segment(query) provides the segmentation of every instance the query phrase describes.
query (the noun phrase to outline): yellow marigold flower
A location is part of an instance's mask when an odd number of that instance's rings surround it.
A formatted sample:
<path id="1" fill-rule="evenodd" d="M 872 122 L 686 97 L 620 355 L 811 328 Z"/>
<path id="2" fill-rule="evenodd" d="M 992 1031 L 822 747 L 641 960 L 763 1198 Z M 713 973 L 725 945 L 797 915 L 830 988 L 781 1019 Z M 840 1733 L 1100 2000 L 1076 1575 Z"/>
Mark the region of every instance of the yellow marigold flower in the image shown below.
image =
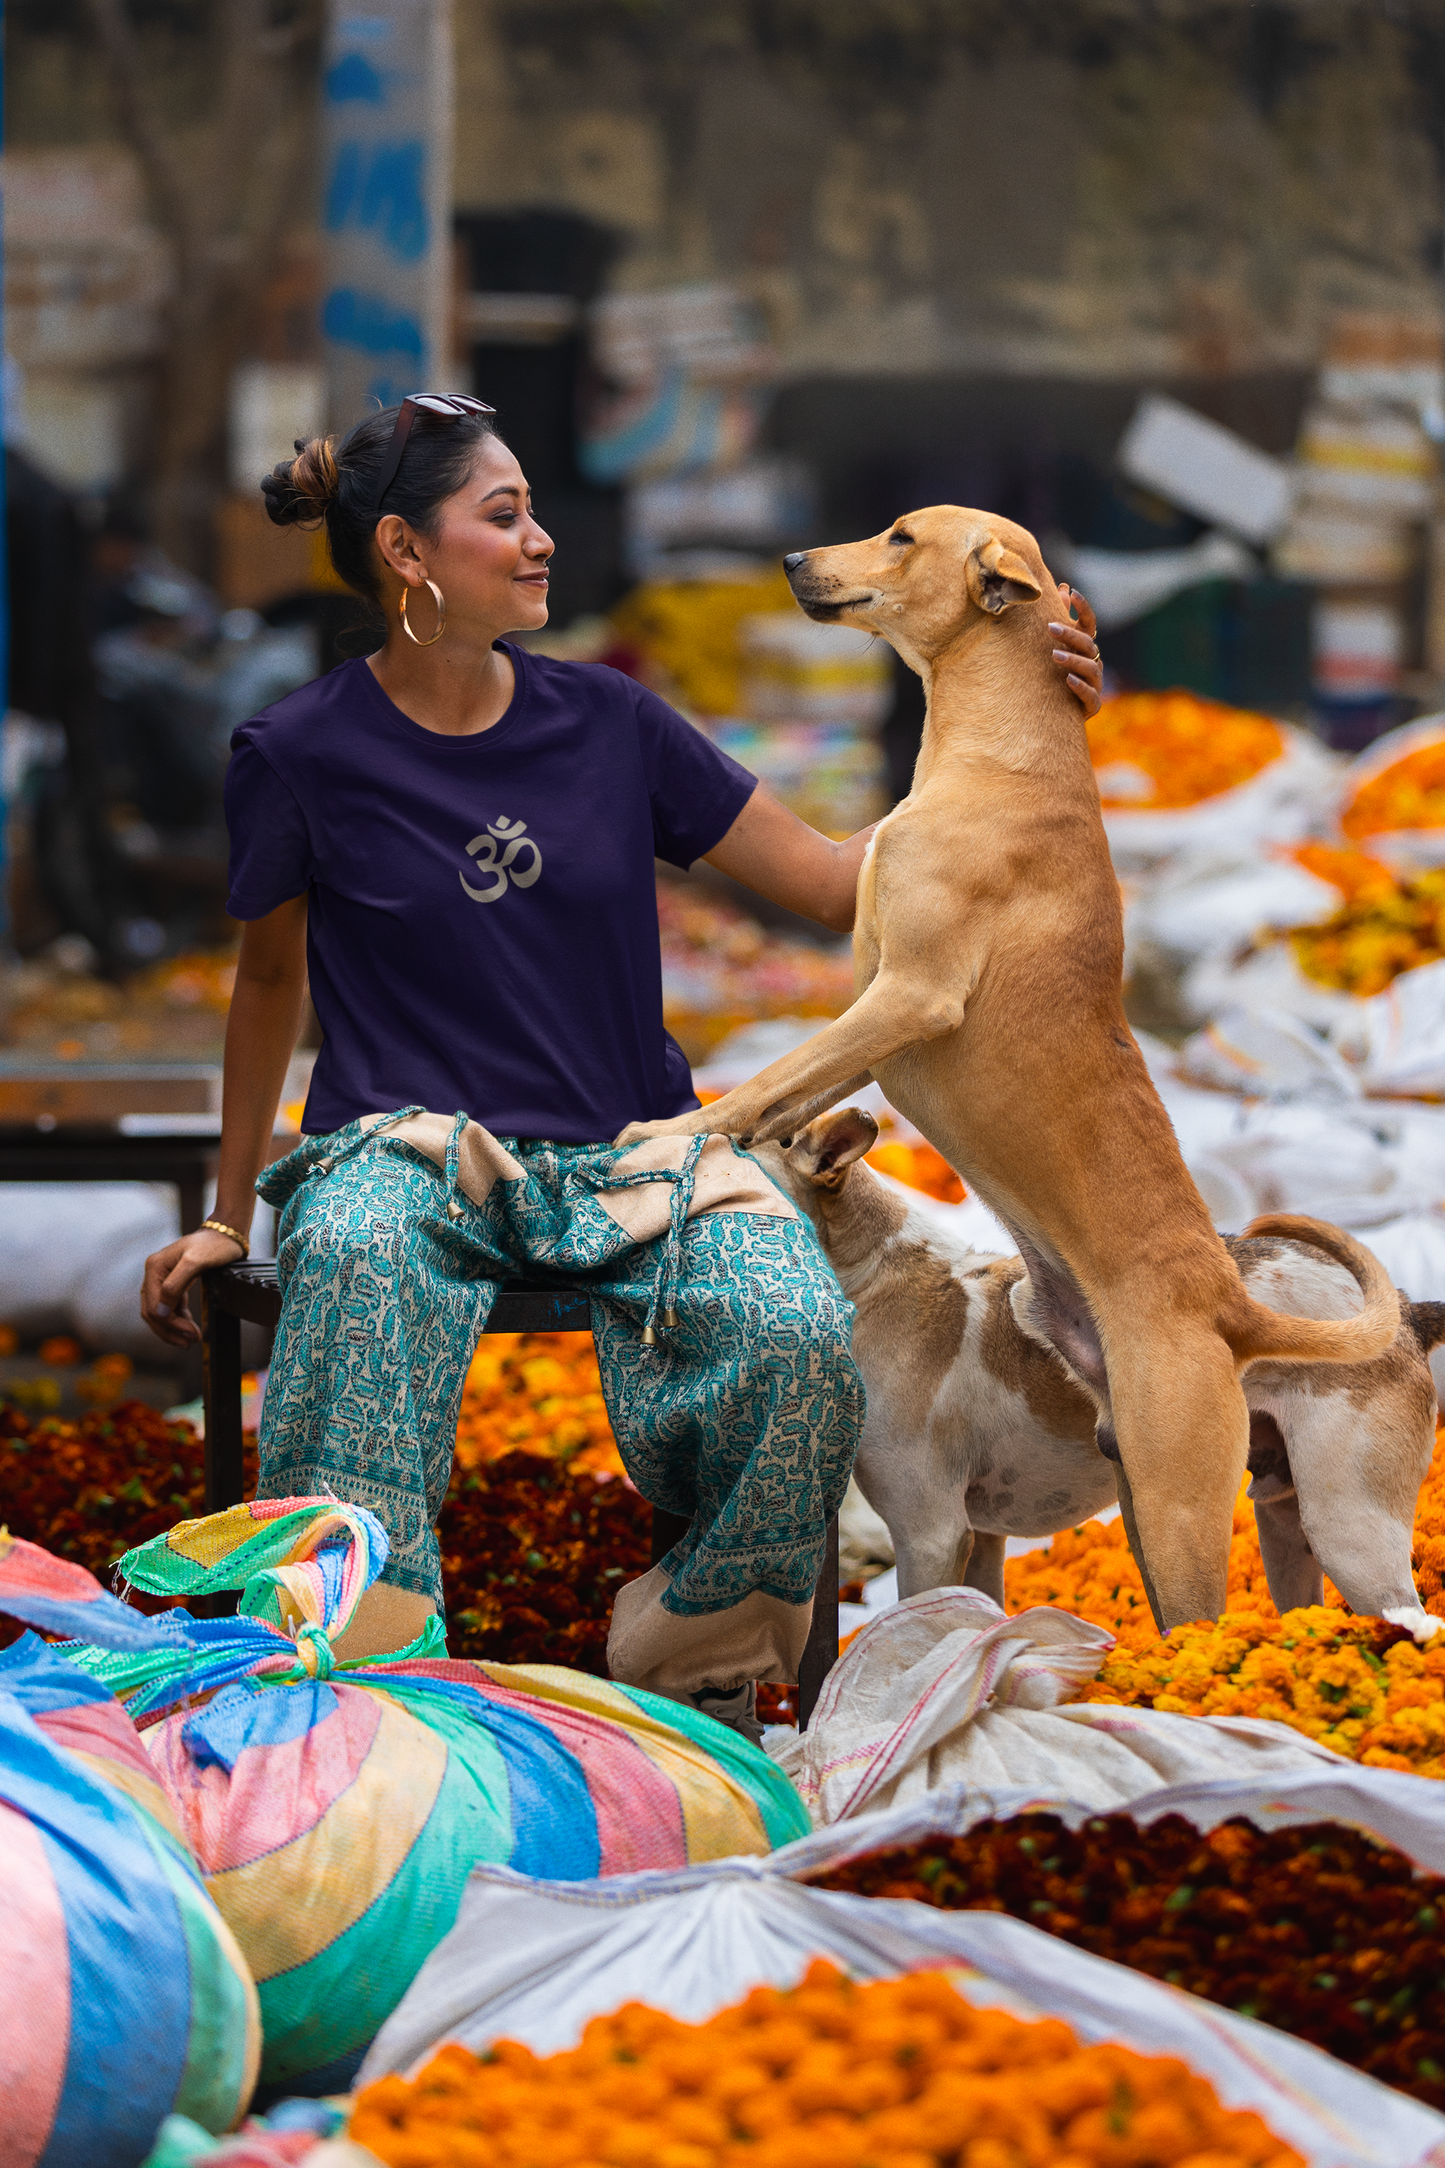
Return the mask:
<path id="1" fill-rule="evenodd" d="M 1120 1521 L 1088 1524 L 1057 1536 L 1050 1550 L 1010 1560 L 1004 1569 L 1008 1608 L 1015 1612 L 1036 1603 L 1058 1606 L 1112 1630 L 1119 1640 L 1079 1700 L 1204 1715 L 1244 1715 L 1280 1721 L 1370 1766 L 1399 1768 L 1430 1776 L 1445 1776 L 1445 1637 L 1423 1646 L 1378 1620 L 1356 1618 L 1327 1581 L 1324 1603 L 1279 1616 L 1269 1599 L 1251 1508 L 1242 1490 L 1236 1508 L 1229 1566 L 1228 1608 L 1220 1620 L 1181 1626 L 1165 1641 L 1156 1633 Z M 1445 1618 L 1445 1433 L 1443 1428 L 1418 1502 L 1414 1564 L 1422 1600 L 1431 1614 Z"/>
<path id="2" fill-rule="evenodd" d="M 1438 869 L 1398 882 L 1385 865 L 1361 852 L 1310 843 L 1293 854 L 1300 863 L 1342 891 L 1342 903 L 1334 916 L 1322 924 L 1296 928 L 1288 937 L 1302 972 L 1317 981 L 1364 997 L 1383 991 L 1400 973 L 1435 960 L 1445 951 L 1445 887 Z"/>
<path id="3" fill-rule="evenodd" d="M 472 1469 L 515 1449 L 550 1455 L 595 1472 L 624 1473 L 623 1464 L 607 1418 L 594 1345 L 590 1333 L 501 1334 L 484 1337 L 468 1371 L 457 1428 L 456 1453 L 460 1465 Z"/>

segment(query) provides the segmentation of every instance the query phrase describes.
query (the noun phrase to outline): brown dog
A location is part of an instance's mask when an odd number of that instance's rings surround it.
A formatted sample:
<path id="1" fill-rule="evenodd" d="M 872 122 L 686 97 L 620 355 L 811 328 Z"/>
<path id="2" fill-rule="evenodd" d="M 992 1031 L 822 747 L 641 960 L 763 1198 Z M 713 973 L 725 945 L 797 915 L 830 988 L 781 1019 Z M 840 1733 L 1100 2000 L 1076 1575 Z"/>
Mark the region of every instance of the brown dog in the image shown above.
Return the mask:
<path id="1" fill-rule="evenodd" d="M 1029 1288 L 1022 1259 L 974 1252 L 939 1216 L 859 1163 L 877 1138 L 877 1123 L 859 1108 L 841 1108 L 810 1124 L 785 1151 L 776 1143 L 755 1148 L 757 1158 L 808 1216 L 855 1312 L 852 1347 L 867 1387 L 867 1417 L 854 1471 L 865 1498 L 886 1522 L 895 1546 L 900 1597 L 958 1583 L 981 1588 L 1002 1606 L 1005 1540 L 1069 1528 L 1115 1503 L 1117 1471 L 1095 1448 L 1096 1406 L 1053 1349 L 1021 1325 L 1013 1305 Z M 1426 1641 L 1445 1623 L 1426 1614 L 1413 1584 L 1411 1558 L 1416 1504 L 1434 1447 L 1436 1394 L 1427 1353 L 1445 1337 L 1445 1304 L 1404 1303 L 1397 1339 L 1384 1355 L 1360 1366 L 1253 1364 L 1243 1379 L 1250 1416 L 1250 1495 L 1271 1595 L 1280 1611 L 1321 1602 L 1326 1571 L 1358 1614 L 1383 1617 Z M 1337 1318 L 1358 1313 L 1369 1255 L 1348 1233 L 1323 1223 L 1290 1217 L 1263 1219 L 1226 1244 L 1250 1293 L 1273 1310 Z"/>
<path id="2" fill-rule="evenodd" d="M 1120 1506 L 1160 1627 L 1219 1613 L 1224 1604 L 1233 1501 L 1247 1461 L 1250 1423 L 1238 1373 L 1251 1360 L 1369 1362 L 1394 1342 L 1400 1306 L 1386 1274 L 1376 1266 L 1359 1316 L 1336 1323 L 1277 1315 L 1250 1298 L 1190 1176 L 1122 1012 L 1122 915 L 1080 711 L 1051 664 L 1047 618 L 1068 615 L 1031 534 L 980 511 L 933 506 L 867 542 L 799 554 L 786 561 L 794 593 L 811 618 L 866 628 L 884 636 L 924 679 L 929 709 L 911 794 L 879 826 L 860 875 L 854 942 L 856 1001 L 841 1019 L 696 1115 L 631 1126 L 618 1142 L 658 1133 L 726 1132 L 754 1142 L 787 1137 L 872 1077 L 1008 1226 L 1028 1267 L 1028 1318 L 1087 1385 L 1100 1410 L 1100 1448 L 1119 1461 Z"/>

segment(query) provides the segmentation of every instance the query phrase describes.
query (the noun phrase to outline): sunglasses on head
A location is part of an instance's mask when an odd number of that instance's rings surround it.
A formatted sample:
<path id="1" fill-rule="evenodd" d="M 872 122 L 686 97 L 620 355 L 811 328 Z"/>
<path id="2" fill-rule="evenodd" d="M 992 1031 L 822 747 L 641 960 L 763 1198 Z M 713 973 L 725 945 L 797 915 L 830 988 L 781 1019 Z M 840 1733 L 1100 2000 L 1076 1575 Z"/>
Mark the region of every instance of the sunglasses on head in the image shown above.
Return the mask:
<path id="1" fill-rule="evenodd" d="M 495 408 L 480 399 L 467 395 L 419 393 L 407 396 L 400 406 L 374 501 L 374 513 L 379 515 L 382 502 L 397 473 L 418 412 L 424 412 L 437 420 L 448 422 L 470 416 L 495 414 Z"/>

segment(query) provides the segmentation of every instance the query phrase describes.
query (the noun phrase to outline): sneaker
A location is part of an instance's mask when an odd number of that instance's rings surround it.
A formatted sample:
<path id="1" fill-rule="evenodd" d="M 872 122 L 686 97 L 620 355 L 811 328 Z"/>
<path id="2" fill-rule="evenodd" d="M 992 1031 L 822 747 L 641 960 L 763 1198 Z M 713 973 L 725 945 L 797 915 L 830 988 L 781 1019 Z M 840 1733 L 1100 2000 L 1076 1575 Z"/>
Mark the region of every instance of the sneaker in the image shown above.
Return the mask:
<path id="1" fill-rule="evenodd" d="M 730 1691 L 706 1685 L 690 1698 L 698 1709 L 731 1728 L 754 1745 L 762 1747 L 763 1729 L 756 1718 L 756 1685 L 750 1681 Z"/>

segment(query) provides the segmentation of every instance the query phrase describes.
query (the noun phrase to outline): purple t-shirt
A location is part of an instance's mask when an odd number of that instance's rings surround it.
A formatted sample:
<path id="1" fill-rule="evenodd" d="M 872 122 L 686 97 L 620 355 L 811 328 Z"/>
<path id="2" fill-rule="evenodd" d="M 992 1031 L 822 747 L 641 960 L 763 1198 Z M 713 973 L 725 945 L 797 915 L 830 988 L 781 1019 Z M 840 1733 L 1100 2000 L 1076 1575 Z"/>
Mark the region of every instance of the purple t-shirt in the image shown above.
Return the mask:
<path id="1" fill-rule="evenodd" d="M 324 1036 L 303 1118 L 308 1133 L 329 1133 L 361 1114 L 415 1103 L 437 1112 L 465 1111 L 496 1133 L 571 1142 L 610 1140 L 629 1120 L 667 1117 L 696 1105 L 686 1058 L 664 1028 L 653 856 L 684 868 L 718 843 L 751 795 L 756 780 L 657 697 L 613 668 L 543 659 L 503 642 L 515 669 L 514 698 L 495 726 L 461 738 L 421 729 L 389 700 L 364 659 L 346 662 L 238 728 L 226 780 L 231 915 L 250 921 L 307 892 L 310 989 Z"/>

